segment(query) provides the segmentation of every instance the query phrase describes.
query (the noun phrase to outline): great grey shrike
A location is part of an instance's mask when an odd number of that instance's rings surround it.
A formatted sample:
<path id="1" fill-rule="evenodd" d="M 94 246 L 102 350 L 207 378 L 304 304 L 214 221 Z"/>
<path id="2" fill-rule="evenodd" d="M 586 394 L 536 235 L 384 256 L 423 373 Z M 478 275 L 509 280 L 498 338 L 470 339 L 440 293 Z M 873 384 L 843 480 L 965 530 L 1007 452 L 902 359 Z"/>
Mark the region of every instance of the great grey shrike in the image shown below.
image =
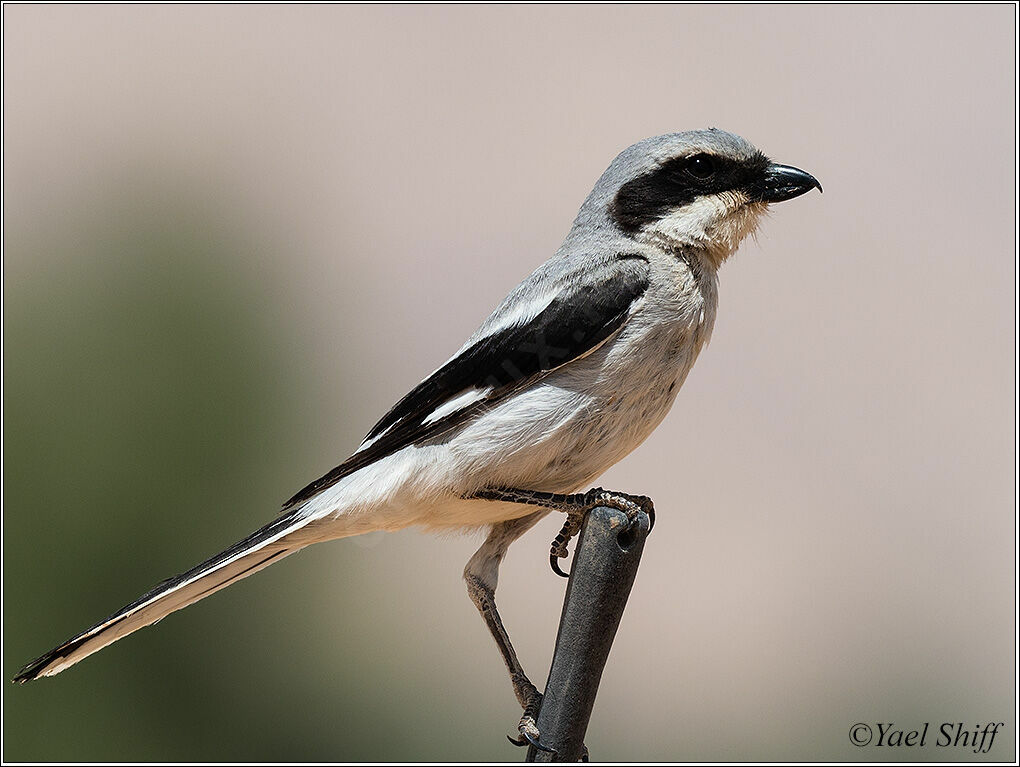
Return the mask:
<path id="1" fill-rule="evenodd" d="M 566 523 L 553 544 L 552 563 L 567 554 L 567 543 L 587 511 L 599 504 L 623 509 L 633 519 L 638 511 L 654 512 L 648 498 L 583 488 L 639 445 L 663 419 L 711 332 L 716 314 L 718 269 L 752 231 L 769 205 L 821 188 L 814 176 L 793 167 L 775 164 L 741 137 L 715 129 L 670 134 L 646 139 L 623 151 L 596 182 L 559 250 L 512 291 L 458 352 L 406 395 L 373 427 L 359 448 L 344 462 L 291 497 L 274 520 L 205 562 L 160 584 L 120 610 L 23 667 L 15 682 L 55 675 L 119 639 L 315 543 L 379 530 L 487 528 L 489 534 L 463 571 L 469 591 L 501 651 L 524 715 L 519 726 L 522 740 L 539 744 L 534 717 L 541 696 L 522 669 L 493 602 L 499 567 L 509 545 L 551 510 L 566 512 Z"/>

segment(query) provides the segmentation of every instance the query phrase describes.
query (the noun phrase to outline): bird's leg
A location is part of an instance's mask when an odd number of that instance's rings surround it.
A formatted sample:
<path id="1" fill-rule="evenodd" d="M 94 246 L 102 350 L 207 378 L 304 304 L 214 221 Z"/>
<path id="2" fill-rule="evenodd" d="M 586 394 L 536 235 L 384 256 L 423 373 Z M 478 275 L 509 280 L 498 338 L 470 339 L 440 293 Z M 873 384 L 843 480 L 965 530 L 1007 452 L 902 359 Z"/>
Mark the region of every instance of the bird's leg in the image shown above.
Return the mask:
<path id="1" fill-rule="evenodd" d="M 497 610 L 494 595 L 498 580 L 498 568 L 510 544 L 535 524 L 546 512 L 536 512 L 523 517 L 494 524 L 485 541 L 469 561 L 464 571 L 464 575 L 469 595 L 482 616 L 500 651 L 509 672 L 515 695 L 523 709 L 523 714 L 518 726 L 519 740 L 511 740 L 516 746 L 530 743 L 541 750 L 550 751 L 540 743 L 536 719 L 542 695 L 524 672 Z"/>
<path id="2" fill-rule="evenodd" d="M 536 721 L 542 695 L 524 672 L 497 610 L 494 597 L 500 564 L 510 544 L 535 524 L 547 512 L 539 511 L 523 517 L 494 524 L 486 540 L 469 561 L 464 572 L 469 595 L 485 621 L 501 653 L 510 675 L 515 694 L 523 709 L 523 714 L 518 726 L 520 738 L 511 742 L 523 746 L 529 743 L 539 749 L 548 752 L 553 751 L 540 743 L 540 735 Z M 654 506 L 649 498 L 605 491 L 601 488 L 594 488 L 584 493 L 562 494 L 507 488 L 490 488 L 475 492 L 470 498 L 527 504 L 565 512 L 567 519 L 552 545 L 550 559 L 554 571 L 565 576 L 558 566 L 557 559 L 567 557 L 567 543 L 579 531 L 586 514 L 600 505 L 622 510 L 632 522 L 643 510 L 654 524 Z M 581 761 L 587 761 L 587 747 Z"/>
<path id="3" fill-rule="evenodd" d="M 568 557 L 567 543 L 578 533 L 586 514 L 600 505 L 622 510 L 632 522 L 641 511 L 649 516 L 650 526 L 654 526 L 655 516 L 654 506 L 650 498 L 594 488 L 583 493 L 561 494 L 510 488 L 488 488 L 477 492 L 472 496 L 481 499 L 537 505 L 567 513 L 566 520 L 551 545 L 550 562 L 553 571 L 564 577 L 569 576 L 559 568 L 558 559 Z"/>

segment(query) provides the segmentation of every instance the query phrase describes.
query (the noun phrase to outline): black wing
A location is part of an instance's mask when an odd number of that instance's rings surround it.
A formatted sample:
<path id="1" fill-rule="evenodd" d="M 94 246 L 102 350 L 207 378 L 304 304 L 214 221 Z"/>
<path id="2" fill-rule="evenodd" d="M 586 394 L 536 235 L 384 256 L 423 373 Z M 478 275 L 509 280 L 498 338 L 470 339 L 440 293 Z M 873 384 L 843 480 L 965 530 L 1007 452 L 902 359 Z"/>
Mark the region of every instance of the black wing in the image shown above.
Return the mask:
<path id="1" fill-rule="evenodd" d="M 435 437 L 463 423 L 475 414 L 568 362 L 588 354 L 622 327 L 634 302 L 643 295 L 648 285 L 648 263 L 642 256 L 619 256 L 610 266 L 611 274 L 566 285 L 536 317 L 521 324 L 512 324 L 480 338 L 432 374 L 398 402 L 369 432 L 366 441 L 373 440 L 329 473 L 304 488 L 284 504 L 285 509 L 306 501 L 345 476 L 411 444 Z M 460 395 L 477 389 L 479 396 L 460 407 L 436 417 L 436 410 Z"/>

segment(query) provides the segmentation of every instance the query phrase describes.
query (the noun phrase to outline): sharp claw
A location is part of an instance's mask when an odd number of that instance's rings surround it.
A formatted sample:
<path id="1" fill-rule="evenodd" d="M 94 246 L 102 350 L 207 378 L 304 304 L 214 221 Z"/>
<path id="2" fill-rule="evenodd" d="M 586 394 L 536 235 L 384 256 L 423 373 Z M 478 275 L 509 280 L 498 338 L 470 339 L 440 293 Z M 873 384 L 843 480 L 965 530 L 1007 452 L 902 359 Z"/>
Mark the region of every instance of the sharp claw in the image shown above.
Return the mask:
<path id="1" fill-rule="evenodd" d="M 523 736 L 516 740 L 509 735 L 506 735 L 508 741 L 512 744 L 519 747 L 523 747 L 528 745 L 528 743 Z"/>
<path id="2" fill-rule="evenodd" d="M 569 573 L 565 572 L 559 567 L 558 560 L 559 558 L 554 554 L 550 554 L 550 565 L 553 572 L 560 576 L 565 578 L 569 578 Z"/>
<path id="3" fill-rule="evenodd" d="M 649 522 L 649 528 L 648 532 L 650 533 L 654 527 L 655 523 L 655 513 L 654 508 L 648 512 Z"/>
<path id="4" fill-rule="evenodd" d="M 527 732 L 523 732 L 522 735 L 532 746 L 541 751 L 552 754 L 556 754 L 555 749 L 550 748 L 540 743 L 538 739 L 534 738 Z"/>

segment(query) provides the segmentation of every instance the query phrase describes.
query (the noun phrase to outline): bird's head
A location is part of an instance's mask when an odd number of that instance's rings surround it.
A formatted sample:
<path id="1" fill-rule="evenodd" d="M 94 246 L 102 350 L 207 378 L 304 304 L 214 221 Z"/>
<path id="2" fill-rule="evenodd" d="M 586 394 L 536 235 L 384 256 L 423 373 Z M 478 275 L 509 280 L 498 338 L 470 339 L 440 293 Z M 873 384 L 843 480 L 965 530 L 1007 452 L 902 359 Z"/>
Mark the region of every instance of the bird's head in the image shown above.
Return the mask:
<path id="1" fill-rule="evenodd" d="M 616 158 L 592 193 L 611 224 L 629 237 L 672 250 L 691 250 L 703 253 L 716 268 L 753 232 L 769 204 L 791 199 L 821 186 L 812 175 L 796 168 L 775 163 L 741 137 L 716 129 L 669 134 L 647 139 L 626 149 Z"/>

